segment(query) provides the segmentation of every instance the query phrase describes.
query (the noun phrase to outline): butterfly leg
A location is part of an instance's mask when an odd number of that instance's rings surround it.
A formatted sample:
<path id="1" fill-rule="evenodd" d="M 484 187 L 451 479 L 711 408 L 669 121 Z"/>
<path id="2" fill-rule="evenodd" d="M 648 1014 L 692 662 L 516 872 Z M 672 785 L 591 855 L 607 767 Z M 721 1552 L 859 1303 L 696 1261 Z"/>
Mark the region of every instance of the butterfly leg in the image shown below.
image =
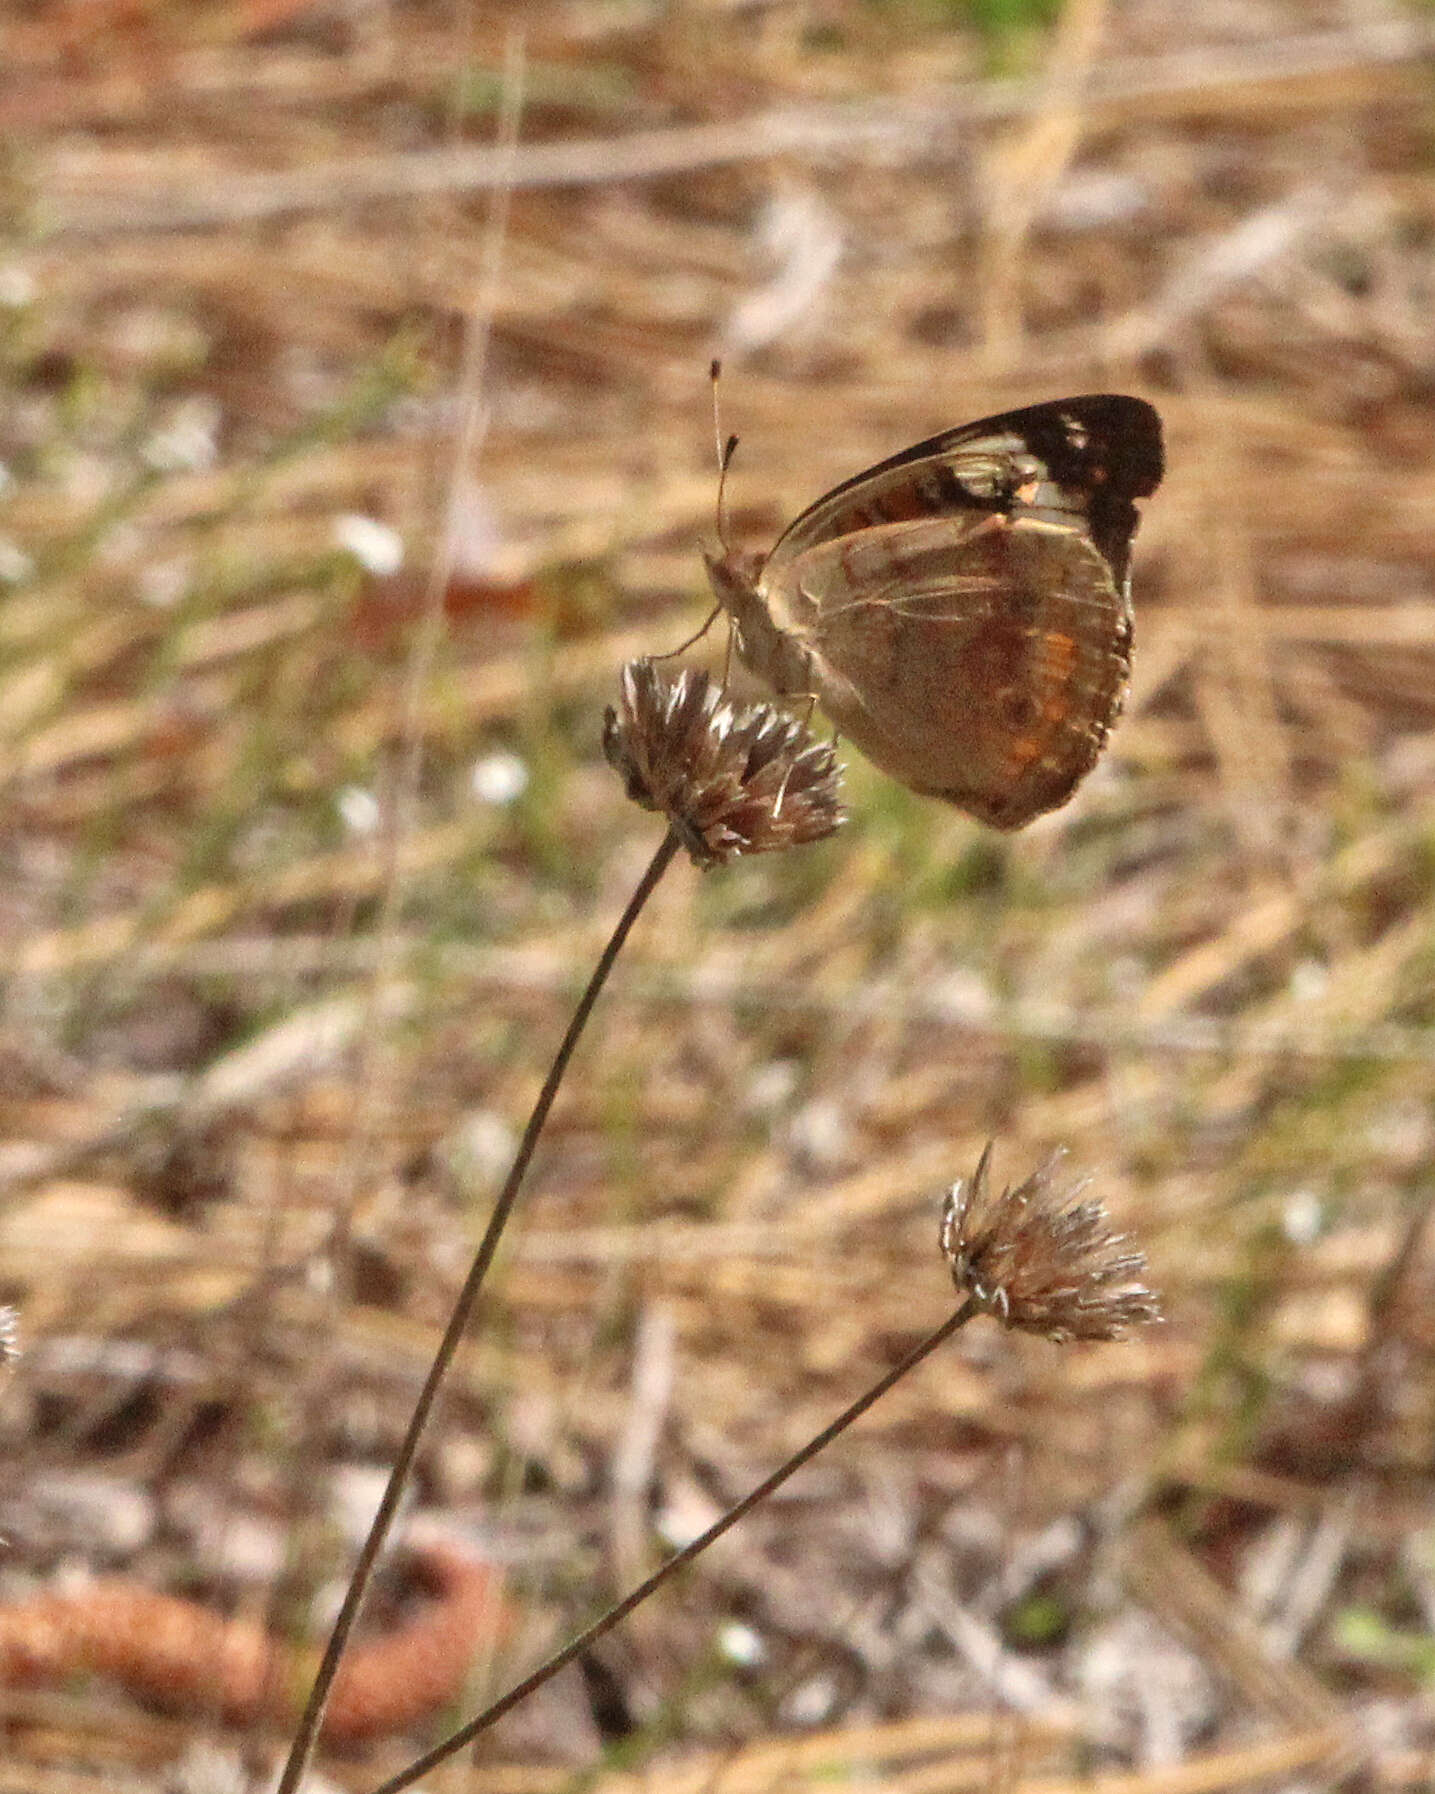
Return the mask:
<path id="1" fill-rule="evenodd" d="M 732 668 L 734 652 L 737 639 L 737 626 L 729 616 L 729 624 L 721 683 L 724 693 L 728 690 Z"/>
<path id="2" fill-rule="evenodd" d="M 773 812 L 775 818 L 781 814 L 784 799 L 793 768 L 790 763 L 774 800 Z M 810 729 L 811 722 L 817 702 L 817 693 L 805 693 L 806 703 L 805 713 L 802 718 L 802 726 L 804 730 Z"/>
<path id="3" fill-rule="evenodd" d="M 703 639 L 723 609 L 721 604 L 716 604 L 697 631 L 673 649 L 649 657 L 656 662 L 680 656 Z"/>

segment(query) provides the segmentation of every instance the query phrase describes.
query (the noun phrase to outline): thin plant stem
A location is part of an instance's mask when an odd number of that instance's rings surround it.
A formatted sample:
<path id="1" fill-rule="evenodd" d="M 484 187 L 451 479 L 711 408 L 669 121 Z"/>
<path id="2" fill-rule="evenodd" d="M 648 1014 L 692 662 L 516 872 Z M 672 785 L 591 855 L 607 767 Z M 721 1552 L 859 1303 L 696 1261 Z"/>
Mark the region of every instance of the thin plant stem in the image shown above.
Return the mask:
<path id="1" fill-rule="evenodd" d="M 397 1794 L 477 1737 L 615 1626 L 662 1585 L 706 1549 L 841 1434 L 914 1367 L 947 1340 L 979 1310 L 979 1303 L 969 1297 L 900 1361 L 803 1447 L 719 1518 L 713 1525 L 677 1552 L 577 1636 L 488 1708 L 375 1790 L 372 1794 Z"/>
<path id="2" fill-rule="evenodd" d="M 275 1794 L 294 1794 L 314 1752 L 332 1684 L 364 1598 L 376 1562 L 386 1542 L 441 1383 L 462 1340 L 539 1137 L 584 1026 L 631 929 L 681 843 L 671 828 L 658 848 L 615 927 L 579 1001 L 532 1112 L 513 1163 L 425 1379 L 321 1661 Z"/>

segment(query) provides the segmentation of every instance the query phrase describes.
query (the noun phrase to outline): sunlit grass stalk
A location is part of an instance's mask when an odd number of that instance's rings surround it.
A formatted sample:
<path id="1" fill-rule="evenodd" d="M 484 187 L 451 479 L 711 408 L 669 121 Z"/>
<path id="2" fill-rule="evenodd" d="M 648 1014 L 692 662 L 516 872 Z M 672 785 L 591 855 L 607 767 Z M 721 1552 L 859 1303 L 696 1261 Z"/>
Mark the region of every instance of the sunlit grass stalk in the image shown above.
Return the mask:
<path id="1" fill-rule="evenodd" d="M 584 1026 L 629 931 L 680 844 L 670 830 L 635 891 L 585 989 L 538 1098 L 513 1163 L 420 1392 L 383 1495 L 355 1565 L 276 1788 L 276 1794 L 295 1794 L 313 1756 L 338 1668 L 394 1520 L 440 1386 L 467 1327 L 549 1111 Z M 396 846 L 404 838 L 421 777 L 423 733 L 418 726 L 419 703 L 440 641 L 444 593 L 452 576 L 454 555 L 453 487 L 442 536 L 430 570 L 420 632 L 409 665 L 404 698 L 408 748 L 396 790 L 390 862 L 379 929 L 381 969 L 373 988 L 383 985 L 382 959 L 391 943 L 401 895 Z M 486 416 L 480 403 L 507 229 L 512 183 L 503 181 L 495 196 L 485 236 L 482 280 L 465 333 L 461 388 L 465 396 L 456 468 L 467 477 L 476 459 Z M 517 147 L 525 58 L 522 35 L 511 32 L 507 44 L 498 149 L 508 165 Z"/>

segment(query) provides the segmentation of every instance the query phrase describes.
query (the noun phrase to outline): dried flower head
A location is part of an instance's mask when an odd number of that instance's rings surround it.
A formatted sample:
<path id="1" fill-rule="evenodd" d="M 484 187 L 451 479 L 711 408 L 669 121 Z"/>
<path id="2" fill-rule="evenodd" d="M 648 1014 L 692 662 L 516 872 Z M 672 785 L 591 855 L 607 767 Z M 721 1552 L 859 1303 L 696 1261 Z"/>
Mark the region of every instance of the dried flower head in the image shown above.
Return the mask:
<path id="1" fill-rule="evenodd" d="M 944 1200 L 940 1243 L 959 1291 L 1006 1325 L 1042 1334 L 1054 1340 L 1110 1340 L 1161 1317 L 1157 1296 L 1142 1282 L 1147 1262 L 1126 1236 L 1113 1231 L 1100 1202 L 1080 1199 L 1088 1179 L 1062 1187 L 1056 1175 L 1062 1155 L 1059 1151 L 1022 1183 L 993 1196 L 987 1180 L 991 1150 L 989 1143 L 972 1178 L 955 1183 Z"/>
<path id="2" fill-rule="evenodd" d="M 624 780 L 629 797 L 644 807 L 664 813 L 694 861 L 704 868 L 722 864 L 740 855 L 777 850 L 827 837 L 845 820 L 839 799 L 840 773 L 831 744 L 818 743 L 802 724 L 766 703 L 741 710 L 729 703 L 705 671 L 688 669 L 669 679 L 647 658 L 627 663 L 622 671 L 620 704 L 606 713 L 603 742 L 606 758 Z"/>

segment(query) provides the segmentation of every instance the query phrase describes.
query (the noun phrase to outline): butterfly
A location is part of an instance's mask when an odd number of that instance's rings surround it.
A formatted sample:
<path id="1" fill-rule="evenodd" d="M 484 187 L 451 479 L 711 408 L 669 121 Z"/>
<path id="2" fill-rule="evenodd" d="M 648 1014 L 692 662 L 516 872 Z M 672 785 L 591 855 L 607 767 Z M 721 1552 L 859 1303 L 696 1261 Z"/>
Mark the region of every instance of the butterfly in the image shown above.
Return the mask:
<path id="1" fill-rule="evenodd" d="M 705 557 L 715 596 L 732 621 L 739 657 L 779 695 L 816 697 L 834 723 L 876 766 L 921 794 L 941 798 L 997 829 L 1012 830 L 1063 804 L 1096 762 L 1125 697 L 1131 656 L 1130 547 L 1139 516 L 1134 501 L 1155 492 L 1164 470 L 1160 417 L 1151 405 L 1132 396 L 1082 395 L 1007 412 L 938 434 L 845 481 L 800 513 L 767 555 L 727 547 Z"/>

